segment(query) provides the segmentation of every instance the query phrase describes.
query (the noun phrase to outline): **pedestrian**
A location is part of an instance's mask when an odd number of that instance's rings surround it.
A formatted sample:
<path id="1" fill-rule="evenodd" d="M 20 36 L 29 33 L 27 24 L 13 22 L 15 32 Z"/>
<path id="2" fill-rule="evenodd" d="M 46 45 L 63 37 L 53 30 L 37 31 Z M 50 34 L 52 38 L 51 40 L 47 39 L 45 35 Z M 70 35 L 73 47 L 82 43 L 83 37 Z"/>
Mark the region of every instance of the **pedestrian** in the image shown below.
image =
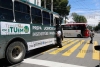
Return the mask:
<path id="1" fill-rule="evenodd" d="M 93 44 L 93 40 L 94 34 L 93 30 L 90 31 L 90 35 L 91 41 L 90 39 L 90 44 Z"/>
<path id="2" fill-rule="evenodd" d="M 62 34 L 60 29 L 58 28 L 56 33 L 57 37 L 57 44 L 59 47 L 60 49 L 62 46 L 62 41 L 61 43 L 62 39 L 62 35 L 61 37 Z"/>

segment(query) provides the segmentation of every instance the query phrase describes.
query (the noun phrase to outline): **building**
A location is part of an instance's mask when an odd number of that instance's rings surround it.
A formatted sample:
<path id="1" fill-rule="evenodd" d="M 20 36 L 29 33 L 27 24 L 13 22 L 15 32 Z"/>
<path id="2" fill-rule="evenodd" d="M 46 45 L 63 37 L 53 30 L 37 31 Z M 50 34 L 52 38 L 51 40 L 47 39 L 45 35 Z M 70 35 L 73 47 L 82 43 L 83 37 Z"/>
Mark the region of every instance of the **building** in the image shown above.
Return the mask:
<path id="1" fill-rule="evenodd" d="M 36 5 L 41 6 L 41 0 L 25 0 Z"/>

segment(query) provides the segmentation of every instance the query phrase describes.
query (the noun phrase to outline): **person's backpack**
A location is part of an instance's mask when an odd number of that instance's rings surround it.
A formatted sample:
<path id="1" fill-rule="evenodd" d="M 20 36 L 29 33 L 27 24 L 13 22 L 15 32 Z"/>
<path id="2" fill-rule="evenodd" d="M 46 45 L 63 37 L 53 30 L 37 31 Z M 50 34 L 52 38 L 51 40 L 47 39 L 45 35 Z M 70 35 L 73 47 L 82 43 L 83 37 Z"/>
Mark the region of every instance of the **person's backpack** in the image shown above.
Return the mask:
<path id="1" fill-rule="evenodd" d="M 90 37 L 94 37 L 94 33 L 92 32 L 90 36 Z"/>

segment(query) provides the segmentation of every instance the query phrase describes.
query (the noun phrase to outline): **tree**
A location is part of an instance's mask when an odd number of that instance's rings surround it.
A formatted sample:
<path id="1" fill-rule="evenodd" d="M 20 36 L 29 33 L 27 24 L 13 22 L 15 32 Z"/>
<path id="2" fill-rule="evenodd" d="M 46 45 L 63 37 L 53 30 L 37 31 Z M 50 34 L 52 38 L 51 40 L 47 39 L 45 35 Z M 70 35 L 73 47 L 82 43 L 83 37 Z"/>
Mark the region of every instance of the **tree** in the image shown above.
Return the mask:
<path id="1" fill-rule="evenodd" d="M 90 30 L 94 28 L 93 27 L 89 25 L 86 27 Z"/>
<path id="2" fill-rule="evenodd" d="M 94 30 L 96 31 L 100 30 L 100 21 L 96 27 L 94 27 Z"/>
<path id="3" fill-rule="evenodd" d="M 53 11 L 59 13 L 61 16 L 66 17 L 64 16 L 69 15 L 70 10 L 71 6 L 69 5 L 68 4 L 68 0 L 54 0 L 53 3 Z M 46 3 L 47 9 L 51 10 L 51 0 L 46 0 Z M 44 0 L 42 0 L 42 8 L 44 5 Z"/>
<path id="4" fill-rule="evenodd" d="M 79 15 L 76 13 L 72 13 L 73 19 L 76 23 L 87 23 L 87 18 L 86 20 L 85 16 Z"/>

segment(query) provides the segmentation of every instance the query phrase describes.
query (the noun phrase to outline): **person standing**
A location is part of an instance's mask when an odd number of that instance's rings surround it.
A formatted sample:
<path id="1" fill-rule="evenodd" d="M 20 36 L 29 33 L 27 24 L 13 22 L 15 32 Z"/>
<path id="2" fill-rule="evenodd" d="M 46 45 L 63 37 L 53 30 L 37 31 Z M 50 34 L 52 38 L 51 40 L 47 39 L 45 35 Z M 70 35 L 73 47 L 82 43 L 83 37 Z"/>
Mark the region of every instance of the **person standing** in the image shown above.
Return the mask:
<path id="1" fill-rule="evenodd" d="M 93 30 L 91 30 L 90 35 L 91 41 L 90 39 L 90 44 L 93 44 L 93 40 L 94 34 Z"/>
<path id="2" fill-rule="evenodd" d="M 60 29 L 58 29 L 56 33 L 57 35 L 57 44 L 59 47 L 60 49 L 62 46 L 62 42 L 61 44 L 62 38 L 61 34 L 62 36 L 62 34 Z"/>

